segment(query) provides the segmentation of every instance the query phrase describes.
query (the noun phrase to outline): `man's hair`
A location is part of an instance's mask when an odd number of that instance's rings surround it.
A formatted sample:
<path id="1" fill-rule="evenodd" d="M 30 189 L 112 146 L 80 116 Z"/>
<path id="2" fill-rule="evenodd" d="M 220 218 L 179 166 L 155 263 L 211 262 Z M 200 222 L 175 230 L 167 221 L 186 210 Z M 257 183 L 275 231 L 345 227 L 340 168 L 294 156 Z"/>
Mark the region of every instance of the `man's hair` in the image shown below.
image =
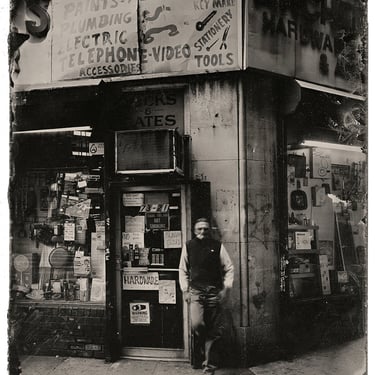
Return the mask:
<path id="1" fill-rule="evenodd" d="M 209 220 L 207 218 L 203 217 L 201 218 L 197 218 L 199 219 L 195 220 L 194 226 L 199 223 L 202 222 L 204 222 L 210 224 Z"/>

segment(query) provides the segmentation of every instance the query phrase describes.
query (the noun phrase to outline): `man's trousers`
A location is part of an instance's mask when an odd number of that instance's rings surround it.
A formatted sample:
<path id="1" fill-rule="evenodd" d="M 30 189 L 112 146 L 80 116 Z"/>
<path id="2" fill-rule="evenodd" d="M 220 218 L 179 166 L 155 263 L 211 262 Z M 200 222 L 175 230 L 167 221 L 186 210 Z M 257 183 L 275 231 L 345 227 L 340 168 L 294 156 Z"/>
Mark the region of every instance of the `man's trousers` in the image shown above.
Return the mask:
<path id="1" fill-rule="evenodd" d="M 207 287 L 204 291 L 191 289 L 190 294 L 190 305 L 191 327 L 198 341 L 195 345 L 195 349 L 204 352 L 204 358 L 203 367 L 208 370 L 212 369 L 213 371 L 218 365 L 218 359 L 217 344 L 222 336 L 224 327 L 223 320 L 223 316 L 221 302 L 218 296 L 219 290 L 213 287 Z"/>

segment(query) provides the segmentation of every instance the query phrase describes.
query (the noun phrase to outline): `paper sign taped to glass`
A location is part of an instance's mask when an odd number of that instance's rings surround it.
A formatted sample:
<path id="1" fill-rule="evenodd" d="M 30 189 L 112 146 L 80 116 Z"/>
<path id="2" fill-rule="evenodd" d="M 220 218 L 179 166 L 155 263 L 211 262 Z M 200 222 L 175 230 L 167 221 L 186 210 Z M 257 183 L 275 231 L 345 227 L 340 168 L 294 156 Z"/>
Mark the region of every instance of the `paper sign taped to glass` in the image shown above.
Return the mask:
<path id="1" fill-rule="evenodd" d="M 176 304 L 176 284 L 175 280 L 159 280 L 159 304 Z"/>
<path id="2" fill-rule="evenodd" d="M 170 248 L 181 248 L 182 245 L 181 240 L 181 231 L 165 231 L 163 232 L 164 240 L 164 247 L 165 249 Z"/>
<path id="3" fill-rule="evenodd" d="M 145 230 L 145 217 L 143 216 L 134 216 L 136 217 L 130 216 L 125 216 L 125 231 L 129 233 L 132 232 L 144 232 Z"/>
<path id="4" fill-rule="evenodd" d="M 142 193 L 124 193 L 122 198 L 123 200 L 123 206 L 128 207 L 136 207 L 140 206 L 144 204 L 144 194 Z"/>
<path id="5" fill-rule="evenodd" d="M 128 249 L 129 245 L 131 245 L 135 246 L 136 245 L 140 248 L 144 248 L 144 233 L 142 232 L 133 232 L 129 233 L 127 232 L 123 232 L 122 235 L 122 247 L 127 247 Z"/>
<path id="6" fill-rule="evenodd" d="M 131 302 L 129 303 L 130 315 L 130 324 L 150 324 L 151 320 L 150 317 L 150 306 L 149 302 Z"/>

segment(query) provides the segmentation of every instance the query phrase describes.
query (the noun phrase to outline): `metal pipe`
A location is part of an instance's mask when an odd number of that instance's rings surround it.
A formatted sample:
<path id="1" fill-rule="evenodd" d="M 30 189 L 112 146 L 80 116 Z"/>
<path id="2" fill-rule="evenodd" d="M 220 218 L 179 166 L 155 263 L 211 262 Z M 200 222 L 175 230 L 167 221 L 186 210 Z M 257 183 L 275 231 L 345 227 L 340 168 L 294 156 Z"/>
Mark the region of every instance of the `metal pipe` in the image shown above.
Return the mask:
<path id="1" fill-rule="evenodd" d="M 247 142 L 246 129 L 243 85 L 241 76 L 238 81 L 237 89 L 238 105 L 238 172 L 239 194 L 239 234 L 240 278 L 240 292 L 241 314 L 241 326 L 244 327 L 249 326 L 249 292 L 248 269 L 248 238 L 247 215 L 247 163 L 246 146 Z"/>

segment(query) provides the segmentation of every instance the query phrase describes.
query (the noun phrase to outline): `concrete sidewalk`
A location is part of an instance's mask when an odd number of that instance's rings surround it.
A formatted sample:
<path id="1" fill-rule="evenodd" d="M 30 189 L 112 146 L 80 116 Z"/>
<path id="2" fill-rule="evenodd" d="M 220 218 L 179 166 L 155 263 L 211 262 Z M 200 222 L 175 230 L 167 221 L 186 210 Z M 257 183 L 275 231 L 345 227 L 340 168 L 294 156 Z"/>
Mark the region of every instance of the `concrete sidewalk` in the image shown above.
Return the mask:
<path id="1" fill-rule="evenodd" d="M 245 369 L 218 369 L 214 375 L 362 375 L 366 373 L 366 340 L 362 338 L 341 345 L 309 353 L 289 361 L 279 361 Z M 201 370 L 193 370 L 187 362 L 144 361 L 124 359 L 114 363 L 106 363 L 102 360 L 96 359 L 35 356 L 29 356 L 21 358 L 22 370 L 22 375 L 121 375 L 195 375 L 202 374 Z"/>
<path id="2" fill-rule="evenodd" d="M 361 338 L 349 342 L 320 350 L 311 352 L 295 358 L 289 361 L 278 361 L 269 363 L 251 368 L 252 375 L 362 375 L 367 374 L 366 369 L 366 338 Z"/>

